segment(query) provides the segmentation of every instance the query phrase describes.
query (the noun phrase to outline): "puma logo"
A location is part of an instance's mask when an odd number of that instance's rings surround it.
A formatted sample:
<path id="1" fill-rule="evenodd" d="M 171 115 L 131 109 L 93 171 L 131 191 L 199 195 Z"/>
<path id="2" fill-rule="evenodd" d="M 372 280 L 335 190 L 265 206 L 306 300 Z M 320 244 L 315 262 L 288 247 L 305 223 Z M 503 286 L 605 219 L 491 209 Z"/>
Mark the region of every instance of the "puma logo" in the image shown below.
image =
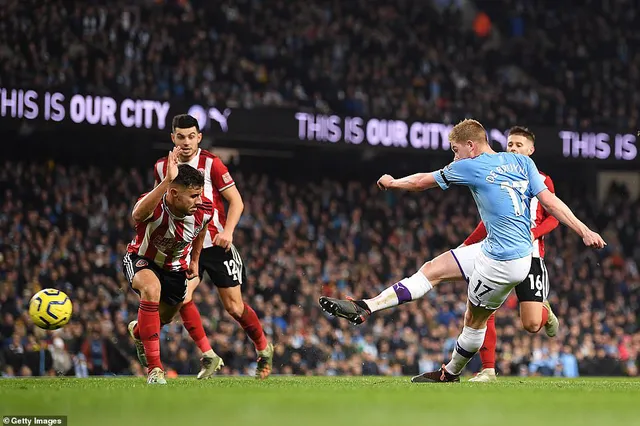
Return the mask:
<path id="1" fill-rule="evenodd" d="M 222 131 L 225 132 L 229 131 L 228 119 L 232 111 L 230 108 L 226 108 L 222 111 L 214 107 L 207 109 L 199 105 L 193 105 L 188 109 L 188 114 L 196 119 L 201 130 L 207 127 L 208 119 L 214 120 L 219 124 Z"/>
<path id="2" fill-rule="evenodd" d="M 228 132 L 228 118 L 232 111 L 228 108 L 224 109 L 222 112 L 216 108 L 209 108 L 209 117 L 219 123 L 220 126 L 223 132 Z"/>

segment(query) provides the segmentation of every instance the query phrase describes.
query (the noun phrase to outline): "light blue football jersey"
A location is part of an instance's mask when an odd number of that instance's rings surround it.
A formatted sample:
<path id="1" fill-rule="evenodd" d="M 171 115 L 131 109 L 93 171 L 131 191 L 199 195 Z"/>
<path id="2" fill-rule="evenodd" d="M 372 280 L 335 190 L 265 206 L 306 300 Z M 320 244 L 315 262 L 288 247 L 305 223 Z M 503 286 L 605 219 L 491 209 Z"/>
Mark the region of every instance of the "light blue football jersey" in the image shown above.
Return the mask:
<path id="1" fill-rule="evenodd" d="M 482 243 L 482 250 L 491 259 L 502 261 L 517 259 L 529 255 L 533 249 L 531 238 L 530 210 L 530 200 L 547 187 L 534 162 L 527 156 L 511 153 L 502 152 L 494 154 L 482 154 L 477 157 L 455 161 L 444 168 L 432 173 L 439 186 L 444 190 L 453 185 L 469 186 L 487 231 L 487 237 Z"/>

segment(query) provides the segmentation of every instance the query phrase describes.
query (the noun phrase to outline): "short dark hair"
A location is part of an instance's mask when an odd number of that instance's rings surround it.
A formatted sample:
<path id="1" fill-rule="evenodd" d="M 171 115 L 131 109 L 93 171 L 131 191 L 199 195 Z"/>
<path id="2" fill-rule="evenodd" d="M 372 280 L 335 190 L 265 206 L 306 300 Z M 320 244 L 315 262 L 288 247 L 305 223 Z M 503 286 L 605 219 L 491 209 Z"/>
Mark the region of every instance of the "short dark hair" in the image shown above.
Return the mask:
<path id="1" fill-rule="evenodd" d="M 532 141 L 531 142 L 535 144 L 535 136 L 533 132 L 526 127 L 522 126 L 513 126 L 509 131 L 509 136 L 514 135 L 518 135 L 523 136 L 528 139 Z"/>
<path id="2" fill-rule="evenodd" d="M 200 188 L 204 186 L 205 181 L 203 173 L 191 166 L 187 164 L 179 164 L 178 167 L 178 173 L 177 177 L 173 180 L 172 184 L 180 185 L 187 188 Z"/>
<path id="3" fill-rule="evenodd" d="M 192 116 L 188 114 L 180 114 L 175 116 L 172 120 L 172 131 L 174 134 L 177 128 L 185 129 L 195 127 L 198 132 L 200 132 L 198 121 Z"/>

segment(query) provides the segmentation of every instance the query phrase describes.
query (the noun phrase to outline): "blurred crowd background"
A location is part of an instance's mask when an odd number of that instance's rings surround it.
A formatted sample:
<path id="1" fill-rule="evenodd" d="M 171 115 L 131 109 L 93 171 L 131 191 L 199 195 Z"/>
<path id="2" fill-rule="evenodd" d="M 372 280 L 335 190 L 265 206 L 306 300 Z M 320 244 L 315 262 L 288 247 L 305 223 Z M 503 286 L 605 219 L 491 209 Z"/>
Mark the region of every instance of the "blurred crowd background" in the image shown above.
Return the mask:
<path id="1" fill-rule="evenodd" d="M 512 125 L 566 126 L 577 130 L 607 125 L 619 129 L 637 129 L 640 103 L 640 39 L 638 11 L 631 0 L 574 1 L 568 9 L 551 0 L 353 0 L 218 0 L 140 1 L 0 0 L 0 87 L 18 87 L 121 97 L 187 101 L 232 108 L 293 107 L 323 112 L 453 123 L 468 116 L 504 129 Z M 437 368 L 450 354 L 460 329 L 466 291 L 465 283 L 445 283 L 423 300 L 377 315 L 360 328 L 326 317 L 316 303 L 320 295 L 368 297 L 416 270 L 425 260 L 461 243 L 479 220 L 471 195 L 464 189 L 410 196 L 378 192 L 371 179 L 341 176 L 328 161 L 311 167 L 325 170 L 319 175 L 287 174 L 287 164 L 262 172 L 239 164 L 231 168 L 246 205 L 234 242 L 244 257 L 249 277 L 242 289 L 276 346 L 274 374 L 327 375 L 411 375 Z M 136 317 L 138 300 L 122 276 L 121 260 L 133 229 L 129 214 L 135 198 L 152 187 L 151 162 L 128 170 L 101 160 L 71 164 L 39 159 L 3 162 L 0 172 L 0 365 L 2 376 L 143 374 L 125 325 Z M 577 214 L 605 236 L 608 246 L 600 252 L 585 249 L 578 237 L 561 226 L 547 238 L 547 261 L 551 285 L 550 301 L 562 323 L 556 339 L 523 332 L 513 296 L 498 313 L 498 372 L 513 375 L 638 375 L 640 343 L 640 202 L 622 185 L 611 185 L 604 200 L 597 199 L 593 183 L 577 177 L 573 180 L 556 180 L 556 189 Z M 227 363 L 221 374 L 252 374 L 257 356 L 245 334 L 225 312 L 211 283 L 205 280 L 194 295 L 214 348 Z M 74 317 L 68 326 L 51 334 L 31 326 L 26 309 L 32 294 L 48 286 L 65 290 L 74 302 Z M 162 359 L 173 375 L 195 374 L 199 369 L 199 352 L 178 320 L 162 330 Z M 468 366 L 468 373 L 479 370 L 478 357 Z M 42 139 L 63 138 L 53 131 Z"/>

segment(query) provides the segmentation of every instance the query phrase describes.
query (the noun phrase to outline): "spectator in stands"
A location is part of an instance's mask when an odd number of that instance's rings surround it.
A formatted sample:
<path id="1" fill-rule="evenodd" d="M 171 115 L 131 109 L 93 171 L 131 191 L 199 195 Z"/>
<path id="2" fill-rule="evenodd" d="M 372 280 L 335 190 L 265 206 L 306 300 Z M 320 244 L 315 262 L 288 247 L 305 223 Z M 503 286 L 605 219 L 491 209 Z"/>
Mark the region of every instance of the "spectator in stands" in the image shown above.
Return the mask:
<path id="1" fill-rule="evenodd" d="M 638 12 L 630 0 L 591 2 L 563 9 L 555 0 L 477 0 L 476 20 L 467 20 L 459 2 L 432 3 L 418 0 L 395 2 L 373 0 L 354 2 L 319 2 L 296 0 L 281 2 L 202 1 L 110 2 L 74 2 L 27 0 L 7 0 L 0 7 L 0 87 L 44 88 L 72 93 L 180 100 L 248 108 L 263 106 L 308 108 L 328 112 L 455 122 L 470 115 L 504 129 L 518 122 L 577 127 L 611 126 L 617 128 L 637 128 L 640 99 L 640 60 L 637 30 Z"/>

